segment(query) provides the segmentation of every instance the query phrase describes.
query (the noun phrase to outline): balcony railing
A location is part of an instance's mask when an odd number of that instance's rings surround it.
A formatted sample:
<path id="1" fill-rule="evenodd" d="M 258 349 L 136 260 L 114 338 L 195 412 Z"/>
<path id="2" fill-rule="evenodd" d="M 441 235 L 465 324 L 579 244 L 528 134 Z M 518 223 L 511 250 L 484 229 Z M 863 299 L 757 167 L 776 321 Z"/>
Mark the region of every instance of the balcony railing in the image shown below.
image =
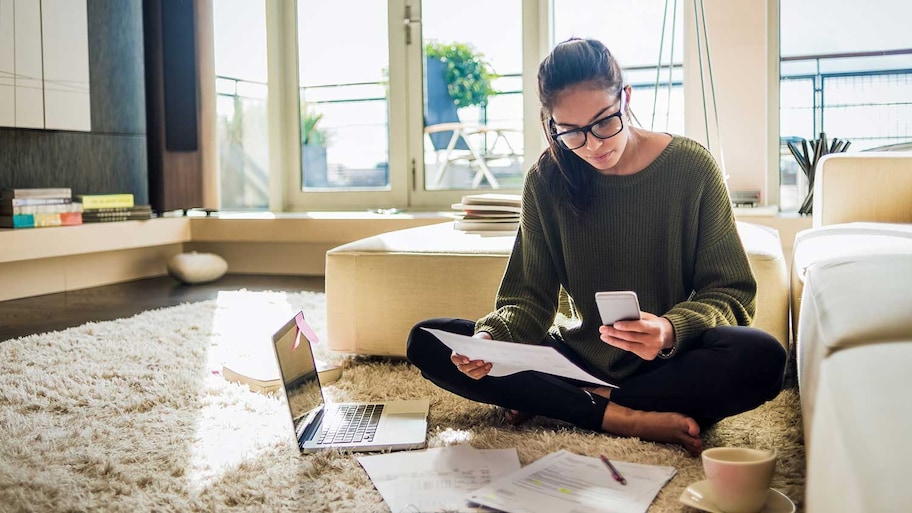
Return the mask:
<path id="1" fill-rule="evenodd" d="M 912 52 L 912 48 L 888 51 L 783 57 L 780 68 L 780 133 L 783 138 L 798 137 L 812 139 L 821 133 L 851 141 L 853 151 L 912 141 Z M 266 172 L 268 144 L 265 97 L 266 84 L 219 76 L 217 80 L 219 103 L 219 140 L 222 166 L 223 198 L 233 195 L 236 208 L 256 208 L 267 203 L 268 191 Z M 336 135 L 338 143 L 349 133 L 359 133 L 357 154 L 365 160 L 349 168 L 387 172 L 387 126 L 385 84 L 377 82 L 300 88 L 301 98 L 312 104 L 359 113 L 356 121 L 347 123 L 325 118 L 323 128 Z M 670 68 L 640 67 L 627 69 L 628 81 L 637 92 L 637 115 L 642 126 L 683 134 L 683 69 L 679 63 Z M 522 127 L 521 74 L 499 76 L 494 85 L 499 93 L 492 97 L 487 108 L 467 111 L 464 121 Z M 800 194 L 801 180 L 787 150 L 780 163 L 783 203 Z M 239 174 L 240 178 L 230 179 L 225 173 Z"/>

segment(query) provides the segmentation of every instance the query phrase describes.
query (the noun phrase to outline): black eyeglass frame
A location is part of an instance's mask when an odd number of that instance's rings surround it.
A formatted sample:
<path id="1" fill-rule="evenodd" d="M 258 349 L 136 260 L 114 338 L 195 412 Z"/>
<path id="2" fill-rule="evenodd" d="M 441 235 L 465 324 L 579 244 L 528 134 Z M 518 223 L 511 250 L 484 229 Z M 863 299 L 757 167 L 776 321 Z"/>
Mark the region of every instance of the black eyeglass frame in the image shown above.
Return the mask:
<path id="1" fill-rule="evenodd" d="M 624 91 L 623 89 L 619 92 L 620 106 L 619 111 L 601 118 L 588 125 L 568 130 L 558 133 L 555 130 L 555 124 L 553 118 L 549 120 L 551 127 L 551 137 L 562 147 L 568 150 L 573 150 L 581 148 L 587 144 L 589 133 L 601 140 L 605 140 L 614 137 L 624 130 L 624 123 L 623 116 L 626 105 Z M 602 136 L 595 132 L 593 128 L 609 119 L 617 116 L 621 124 L 617 132 L 607 136 Z M 581 144 L 573 147 L 568 146 L 560 137 L 571 133 L 582 133 L 584 136 Z"/>

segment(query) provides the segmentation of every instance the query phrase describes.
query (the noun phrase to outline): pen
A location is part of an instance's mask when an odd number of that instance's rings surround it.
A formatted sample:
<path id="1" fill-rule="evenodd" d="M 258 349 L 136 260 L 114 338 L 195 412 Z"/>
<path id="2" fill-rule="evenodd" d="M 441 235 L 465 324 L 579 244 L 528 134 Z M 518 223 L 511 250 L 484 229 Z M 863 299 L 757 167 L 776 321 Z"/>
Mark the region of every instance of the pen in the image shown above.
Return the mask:
<path id="1" fill-rule="evenodd" d="M 620 474 L 616 467 L 612 464 L 608 458 L 603 455 L 599 455 L 601 460 L 609 469 L 612 475 L 615 480 L 625 486 L 627 483 L 626 479 Z"/>

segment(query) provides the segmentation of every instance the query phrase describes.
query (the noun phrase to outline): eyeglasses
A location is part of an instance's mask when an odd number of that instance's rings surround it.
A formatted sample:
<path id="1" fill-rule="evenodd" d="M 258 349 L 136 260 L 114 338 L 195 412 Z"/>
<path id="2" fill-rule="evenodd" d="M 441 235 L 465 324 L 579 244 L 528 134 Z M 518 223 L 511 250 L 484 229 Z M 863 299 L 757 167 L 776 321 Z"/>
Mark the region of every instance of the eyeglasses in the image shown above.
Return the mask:
<path id="1" fill-rule="evenodd" d="M 621 104 L 618 112 L 602 118 L 588 125 L 558 133 L 555 132 L 553 118 L 550 122 L 552 126 L 552 136 L 564 149 L 573 150 L 583 147 L 587 141 L 587 134 L 591 132 L 597 138 L 603 140 L 613 137 L 622 131 L 624 127 L 622 115 L 623 116 L 625 105 L 623 90 L 620 95 Z"/>

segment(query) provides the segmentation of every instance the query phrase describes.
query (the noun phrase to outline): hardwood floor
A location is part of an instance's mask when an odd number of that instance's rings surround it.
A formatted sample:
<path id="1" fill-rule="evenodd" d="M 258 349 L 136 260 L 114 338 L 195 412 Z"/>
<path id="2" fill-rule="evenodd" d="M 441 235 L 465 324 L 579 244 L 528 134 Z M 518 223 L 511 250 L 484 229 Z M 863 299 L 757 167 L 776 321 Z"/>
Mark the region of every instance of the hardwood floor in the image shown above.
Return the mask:
<path id="1" fill-rule="evenodd" d="M 324 278 L 320 276 L 288 276 L 229 274 L 212 283 L 195 285 L 184 285 L 167 276 L 153 278 L 106 286 L 0 302 L 0 342 L 37 333 L 60 330 L 76 326 L 92 321 L 103 321 L 132 316 L 145 310 L 177 305 L 186 302 L 195 302 L 215 298 L 220 291 L 231 291 L 243 289 L 256 291 L 269 290 L 294 292 L 305 291 L 324 292 Z"/>

